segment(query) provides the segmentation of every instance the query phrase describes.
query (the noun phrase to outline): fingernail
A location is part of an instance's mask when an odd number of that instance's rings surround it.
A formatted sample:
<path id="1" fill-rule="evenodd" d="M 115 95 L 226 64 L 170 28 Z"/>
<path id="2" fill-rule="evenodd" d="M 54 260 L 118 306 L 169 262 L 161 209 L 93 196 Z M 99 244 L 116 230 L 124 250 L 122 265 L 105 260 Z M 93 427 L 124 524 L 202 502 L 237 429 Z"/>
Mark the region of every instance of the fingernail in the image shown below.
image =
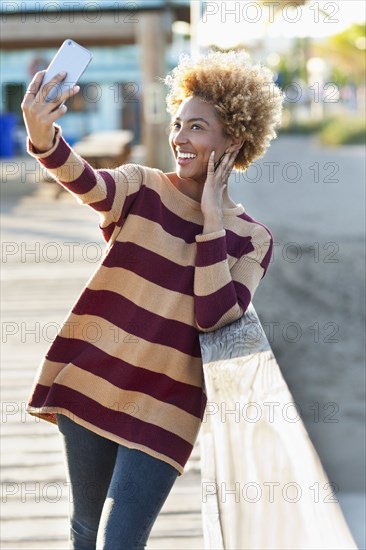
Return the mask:
<path id="1" fill-rule="evenodd" d="M 64 77 L 65 77 L 67 73 L 65 71 L 61 71 L 60 73 L 59 71 L 59 76 Z"/>

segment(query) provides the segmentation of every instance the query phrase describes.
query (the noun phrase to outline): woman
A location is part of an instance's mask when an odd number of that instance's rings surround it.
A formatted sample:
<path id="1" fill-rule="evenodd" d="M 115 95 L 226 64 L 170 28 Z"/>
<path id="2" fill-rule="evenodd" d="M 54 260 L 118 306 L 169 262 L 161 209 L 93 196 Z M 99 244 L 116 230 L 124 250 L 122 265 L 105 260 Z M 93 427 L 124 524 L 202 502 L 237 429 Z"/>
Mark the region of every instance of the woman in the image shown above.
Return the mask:
<path id="1" fill-rule="evenodd" d="M 100 227 L 108 244 L 103 259 L 70 312 L 40 367 L 28 405 L 28 412 L 58 425 L 64 441 L 68 475 L 72 490 L 70 516 L 71 548 L 143 549 L 154 522 L 177 476 L 182 474 L 198 434 L 206 404 L 199 339 L 199 331 L 211 331 L 239 319 L 247 308 L 260 281 L 266 272 L 272 255 L 273 239 L 268 228 L 249 216 L 241 204 L 237 204 L 228 196 L 227 181 L 232 169 L 244 170 L 265 151 L 279 123 L 282 95 L 267 69 L 252 65 L 245 52 L 209 53 L 195 61 L 183 53 L 179 64 L 164 81 L 168 87 L 167 106 L 172 117 L 169 141 L 176 163 L 175 172 L 169 173 L 143 166 L 127 164 L 112 170 L 94 170 L 70 148 L 63 138 L 61 128 L 54 124 L 67 110 L 64 102 L 78 92 L 78 86 L 62 94 L 56 104 L 45 103 L 42 85 L 43 71 L 36 74 L 27 91 L 22 106 L 29 139 L 28 150 L 80 202 L 96 210 L 100 216 Z M 59 73 L 53 80 L 55 85 L 66 77 Z"/>

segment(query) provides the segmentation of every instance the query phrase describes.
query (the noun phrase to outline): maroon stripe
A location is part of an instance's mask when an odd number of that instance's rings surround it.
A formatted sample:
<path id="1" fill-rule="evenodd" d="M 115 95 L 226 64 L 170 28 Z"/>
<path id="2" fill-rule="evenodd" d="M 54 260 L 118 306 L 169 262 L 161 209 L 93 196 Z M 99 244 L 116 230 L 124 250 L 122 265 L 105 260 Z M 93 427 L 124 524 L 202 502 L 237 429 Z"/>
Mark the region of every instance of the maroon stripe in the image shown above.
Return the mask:
<path id="1" fill-rule="evenodd" d="M 232 307 L 237 303 L 237 296 L 235 287 L 232 281 L 215 292 L 206 296 L 195 296 L 195 309 L 197 322 L 199 326 L 205 329 L 208 329 L 216 324 L 221 317 Z"/>
<path id="2" fill-rule="evenodd" d="M 32 407 L 38 408 L 42 407 L 47 397 L 50 387 L 37 383 L 35 387 L 31 397 L 28 402 L 28 405 Z"/>
<path id="3" fill-rule="evenodd" d="M 242 213 L 239 217 L 246 221 L 262 226 L 268 233 L 268 237 L 269 247 L 260 265 L 263 267 L 264 271 L 262 278 L 265 274 L 268 268 L 269 264 L 271 260 L 273 249 L 273 235 L 270 229 L 264 224 L 255 220 L 246 213 Z M 260 249 L 258 249 L 258 254 L 260 253 Z M 255 246 L 255 240 L 254 245 L 253 250 Z"/>
<path id="4" fill-rule="evenodd" d="M 102 211 L 103 212 L 108 212 L 111 210 L 111 206 L 109 196 L 104 199 L 96 202 L 90 203 L 88 203 L 88 207 L 89 206 L 98 212 Z"/>
<path id="5" fill-rule="evenodd" d="M 250 223 L 257 224 L 258 222 L 248 214 L 245 212 L 244 212 L 238 216 L 240 218 Z"/>
<path id="6" fill-rule="evenodd" d="M 188 459 L 192 450 L 192 445 L 180 437 L 158 426 L 141 420 L 133 416 L 133 412 L 138 407 L 138 403 L 126 403 L 126 412 L 105 407 L 77 391 L 62 385 L 54 383 L 47 393 L 46 397 L 39 406 L 65 408 L 80 418 L 108 432 L 123 438 L 129 441 L 143 445 L 171 458 L 183 466 Z M 110 403 L 111 407 L 116 407 L 116 403 Z"/>
<path id="7" fill-rule="evenodd" d="M 224 236 L 208 241 L 197 242 L 196 267 L 202 267 L 212 265 L 227 259 L 227 255 L 226 240 L 225 236 Z"/>
<path id="8" fill-rule="evenodd" d="M 237 296 L 237 300 L 239 304 L 242 309 L 244 314 L 248 307 L 252 298 L 251 294 L 248 288 L 243 284 L 239 282 L 235 281 L 233 281 Z"/>
<path id="9" fill-rule="evenodd" d="M 238 217 L 250 223 L 251 223 L 262 226 L 268 233 L 271 238 L 272 238 L 272 234 L 270 230 L 265 224 L 258 221 L 253 218 L 246 213 L 245 212 L 241 214 Z"/>
<path id="10" fill-rule="evenodd" d="M 251 236 L 242 236 L 237 234 L 230 230 L 225 228 L 226 232 L 227 253 L 231 256 L 238 259 L 242 257 L 245 254 L 249 253 L 253 248 L 251 241 Z"/>
<path id="11" fill-rule="evenodd" d="M 264 261 L 264 259 L 268 257 L 268 253 L 267 246 L 271 247 L 271 243 L 269 235 L 267 241 L 262 241 L 264 240 L 256 241 L 253 237 L 252 241 L 253 249 L 253 258 L 249 258 L 247 259 L 250 263 L 251 262 L 257 261 L 259 263 Z"/>
<path id="12" fill-rule="evenodd" d="M 57 362 L 72 363 L 86 371 L 94 374 L 125 390 L 141 392 L 151 396 L 160 401 L 176 406 L 189 413 L 200 418 L 201 411 L 202 389 L 192 385 L 174 380 L 165 374 L 150 371 L 140 367 L 136 367 L 120 359 L 111 356 L 90 343 L 72 338 L 65 338 L 58 336 L 47 354 L 47 359 Z M 127 339 L 125 344 L 131 346 L 139 344 Z"/>
<path id="13" fill-rule="evenodd" d="M 72 311 L 78 315 L 95 315 L 108 321 L 132 335 L 143 338 L 150 342 L 168 346 L 193 356 L 200 357 L 200 350 L 198 334 L 196 328 L 179 321 L 165 318 L 142 308 L 126 298 L 112 291 L 104 290 L 92 290 L 86 287 Z"/>
<path id="14" fill-rule="evenodd" d="M 101 224 L 99 224 L 100 230 L 101 228 L 103 234 L 103 238 L 108 242 L 109 241 L 116 226 L 122 227 L 125 220 L 130 211 L 132 205 L 138 195 L 139 195 L 140 191 L 139 191 L 127 196 L 124 202 L 119 220 L 116 223 L 114 222 L 103 228 L 102 229 Z M 89 205 L 92 206 L 94 205 Z"/>
<path id="15" fill-rule="evenodd" d="M 273 239 L 271 234 L 270 241 L 270 245 L 267 252 L 260 265 L 264 270 L 262 277 L 263 278 L 266 273 L 272 257 L 273 247 Z"/>
<path id="16" fill-rule="evenodd" d="M 84 169 L 79 177 L 71 181 L 66 181 L 60 180 L 63 185 L 72 192 L 76 194 L 83 194 L 87 193 L 93 189 L 96 185 L 96 177 L 94 173 L 94 169 L 85 161 L 83 161 L 84 165 Z M 72 168 L 72 162 L 70 166 Z"/>
<path id="17" fill-rule="evenodd" d="M 59 143 L 55 151 L 48 156 L 44 158 L 39 159 L 42 164 L 48 169 L 53 169 L 61 167 L 67 160 L 70 154 L 71 149 L 69 145 L 61 135 Z"/>
<path id="18" fill-rule="evenodd" d="M 104 240 L 107 242 L 109 241 L 111 237 L 116 226 L 116 225 L 114 222 L 103 228 L 100 223 L 99 226 L 100 230 L 101 229 Z"/>
<path id="19" fill-rule="evenodd" d="M 99 175 L 103 178 L 106 186 L 106 191 L 107 193 L 106 198 L 100 201 L 92 203 L 89 203 L 89 206 L 97 211 L 102 211 L 109 212 L 112 208 L 116 192 L 116 184 L 114 179 L 109 173 L 102 170 L 98 170 Z"/>
<path id="20" fill-rule="evenodd" d="M 162 202 L 161 198 L 156 191 L 147 187 L 142 186 L 138 198 L 130 212 L 141 217 L 160 224 L 167 233 L 181 239 L 190 244 L 195 242 L 195 235 L 202 233 L 203 226 L 186 220 L 168 209 Z"/>
<path id="21" fill-rule="evenodd" d="M 132 206 L 136 199 L 140 196 L 141 190 L 139 190 L 134 193 L 128 195 L 125 200 L 123 204 L 123 206 L 120 218 L 118 221 L 118 225 L 123 225 L 123 222 L 127 216 L 132 210 Z"/>
<path id="22" fill-rule="evenodd" d="M 153 252 L 141 247 L 134 243 L 130 242 L 122 242 L 116 241 L 108 252 L 102 264 L 107 267 L 121 267 L 132 271 L 143 278 L 164 288 L 182 293 L 193 297 L 194 266 L 182 266 Z"/>

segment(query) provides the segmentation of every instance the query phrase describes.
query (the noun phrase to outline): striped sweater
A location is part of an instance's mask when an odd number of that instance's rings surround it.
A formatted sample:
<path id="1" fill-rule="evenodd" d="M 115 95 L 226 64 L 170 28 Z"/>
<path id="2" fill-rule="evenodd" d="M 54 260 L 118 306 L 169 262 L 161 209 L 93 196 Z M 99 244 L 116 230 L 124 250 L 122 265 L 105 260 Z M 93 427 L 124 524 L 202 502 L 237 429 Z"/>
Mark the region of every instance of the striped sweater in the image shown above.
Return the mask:
<path id="1" fill-rule="evenodd" d="M 269 229 L 249 216 L 242 205 L 223 209 L 224 229 L 203 235 L 204 218 L 198 202 L 180 192 L 161 170 L 128 163 L 113 170 L 95 170 L 76 154 L 63 138 L 61 128 L 57 126 L 55 145 L 48 151 L 38 155 L 28 140 L 28 150 L 79 202 L 92 208 L 99 214 L 101 231 L 107 244 L 102 260 L 69 313 L 40 366 L 27 405 L 28 413 L 54 423 L 57 413 L 65 414 L 81 425 L 104 437 L 131 448 L 139 449 L 172 465 L 181 474 L 190 455 L 201 424 L 206 402 L 198 331 L 211 331 L 234 321 L 245 312 L 261 279 L 265 275 L 272 255 L 273 239 Z"/>

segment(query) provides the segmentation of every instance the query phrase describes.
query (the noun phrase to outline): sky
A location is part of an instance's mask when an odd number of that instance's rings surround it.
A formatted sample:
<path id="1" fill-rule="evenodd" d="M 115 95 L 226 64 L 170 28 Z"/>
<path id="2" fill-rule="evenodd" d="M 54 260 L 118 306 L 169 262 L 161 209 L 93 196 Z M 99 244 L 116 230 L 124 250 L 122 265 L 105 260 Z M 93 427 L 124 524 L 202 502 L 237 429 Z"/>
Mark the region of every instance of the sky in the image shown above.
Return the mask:
<path id="1" fill-rule="evenodd" d="M 274 17 L 270 1 L 266 2 L 267 6 L 263 6 L 259 2 L 245 1 L 240 2 L 228 0 L 224 2 L 202 2 L 206 7 L 206 12 L 199 26 L 198 35 L 199 44 L 203 46 L 214 44 L 227 48 L 240 44 L 243 40 L 247 43 L 259 40 L 264 36 L 272 38 L 311 37 L 324 37 L 338 33 L 347 28 L 353 23 L 364 23 L 366 18 L 366 3 L 362 0 L 338 0 L 333 2 L 325 1 L 311 1 L 295 10 L 288 7 L 283 9 Z"/>

